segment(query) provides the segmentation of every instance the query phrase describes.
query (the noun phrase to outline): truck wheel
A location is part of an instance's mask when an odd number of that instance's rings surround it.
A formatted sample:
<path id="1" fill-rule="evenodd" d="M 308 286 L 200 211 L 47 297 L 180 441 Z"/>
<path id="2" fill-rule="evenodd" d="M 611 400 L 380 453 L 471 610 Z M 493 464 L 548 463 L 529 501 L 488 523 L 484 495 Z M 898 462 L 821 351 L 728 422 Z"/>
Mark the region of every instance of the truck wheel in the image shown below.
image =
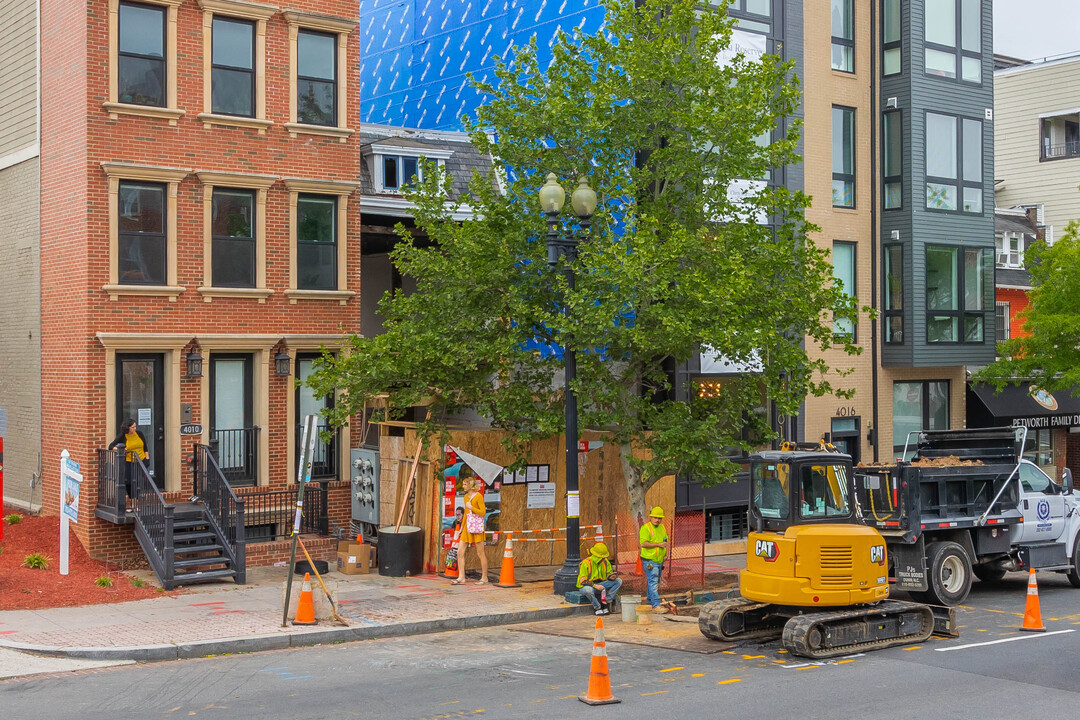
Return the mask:
<path id="1" fill-rule="evenodd" d="M 971 565 L 966 553 L 961 546 L 953 542 L 936 542 L 930 544 L 927 549 L 928 583 L 927 600 L 938 605 L 952 606 L 964 601 L 969 594 L 972 582 L 972 572 Z"/>
<path id="2" fill-rule="evenodd" d="M 1074 540 L 1074 549 L 1072 559 L 1072 568 L 1067 572 L 1067 576 L 1070 583 L 1074 588 L 1080 588 L 1080 532 Z"/>
<path id="3" fill-rule="evenodd" d="M 1001 581 L 1006 574 L 1006 571 L 1000 568 L 986 565 L 977 565 L 973 567 L 973 573 L 980 581 L 988 583 L 995 583 Z"/>

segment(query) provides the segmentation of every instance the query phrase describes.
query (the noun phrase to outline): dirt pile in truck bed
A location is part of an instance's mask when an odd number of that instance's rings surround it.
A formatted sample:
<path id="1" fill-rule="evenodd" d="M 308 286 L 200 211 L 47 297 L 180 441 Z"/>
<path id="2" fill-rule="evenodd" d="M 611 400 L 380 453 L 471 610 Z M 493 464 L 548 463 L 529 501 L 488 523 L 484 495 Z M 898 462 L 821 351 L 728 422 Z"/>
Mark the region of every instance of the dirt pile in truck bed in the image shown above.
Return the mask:
<path id="1" fill-rule="evenodd" d="M 945 456 L 938 458 L 926 458 L 915 460 L 910 464 L 922 467 L 947 467 L 970 466 L 981 466 L 985 464 L 980 460 L 965 460 L 961 459 L 956 456 Z"/>

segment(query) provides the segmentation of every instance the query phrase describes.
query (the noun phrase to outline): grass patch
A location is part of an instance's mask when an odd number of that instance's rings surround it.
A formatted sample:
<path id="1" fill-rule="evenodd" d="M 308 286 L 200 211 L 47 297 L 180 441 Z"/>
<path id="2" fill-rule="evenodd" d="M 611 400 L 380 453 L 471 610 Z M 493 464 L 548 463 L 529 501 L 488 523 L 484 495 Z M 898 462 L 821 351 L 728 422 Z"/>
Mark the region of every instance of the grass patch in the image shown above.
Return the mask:
<path id="1" fill-rule="evenodd" d="M 47 570 L 52 559 L 41 553 L 33 553 L 26 556 L 21 566 L 31 569 L 38 569 Z"/>
<path id="2" fill-rule="evenodd" d="M 142 579 L 138 578 L 130 578 L 129 582 L 131 586 L 136 588 L 140 588 L 144 587 L 146 583 Z"/>
<path id="3" fill-rule="evenodd" d="M 94 584 L 100 587 L 105 588 L 109 588 L 113 586 L 113 580 L 106 576 L 101 576 L 95 579 Z"/>
<path id="4" fill-rule="evenodd" d="M 9 525 L 14 525 L 20 523 L 23 518 L 21 514 L 17 513 L 13 513 L 6 516 L 5 518 Z"/>

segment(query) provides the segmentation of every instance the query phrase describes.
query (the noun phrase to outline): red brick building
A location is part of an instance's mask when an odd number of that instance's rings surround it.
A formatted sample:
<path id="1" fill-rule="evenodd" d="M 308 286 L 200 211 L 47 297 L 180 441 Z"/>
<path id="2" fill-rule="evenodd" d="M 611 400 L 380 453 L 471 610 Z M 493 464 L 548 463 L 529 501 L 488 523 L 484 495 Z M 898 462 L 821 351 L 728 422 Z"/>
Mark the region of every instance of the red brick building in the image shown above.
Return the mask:
<path id="1" fill-rule="evenodd" d="M 360 178 L 357 15 L 356 0 L 292 0 L 287 5 L 243 0 L 89 0 L 85 3 L 41 4 L 41 154 L 40 175 L 42 504 L 48 513 L 59 508 L 59 457 L 63 448 L 83 467 L 81 514 L 74 531 L 93 556 L 115 558 L 138 550 L 129 526 L 94 515 L 97 499 L 96 452 L 116 436 L 121 418 L 133 417 L 147 439 L 153 480 L 169 500 L 190 496 L 193 478 L 184 461 L 193 444 L 219 441 L 218 462 L 233 488 L 283 489 L 295 474 L 299 419 L 328 402 L 295 387 L 322 346 L 336 347 L 345 333 L 360 329 L 359 204 L 353 194 Z M 348 448 L 354 444 L 346 427 L 331 444 L 320 444 L 313 467 L 315 477 L 329 481 L 332 520 L 348 524 Z M 182 425 L 201 424 L 201 434 L 181 435 Z M 264 522 L 251 539 L 275 531 Z M 201 357 L 201 374 L 187 362 Z"/>

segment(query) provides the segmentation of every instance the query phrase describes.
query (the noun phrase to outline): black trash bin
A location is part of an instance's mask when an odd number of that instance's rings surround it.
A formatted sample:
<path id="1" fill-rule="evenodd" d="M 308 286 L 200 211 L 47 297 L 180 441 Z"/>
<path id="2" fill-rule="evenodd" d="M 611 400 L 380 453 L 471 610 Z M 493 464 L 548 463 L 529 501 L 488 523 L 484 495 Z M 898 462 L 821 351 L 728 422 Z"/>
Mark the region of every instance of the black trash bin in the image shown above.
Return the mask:
<path id="1" fill-rule="evenodd" d="M 421 574 L 423 570 L 423 529 L 416 526 L 403 525 L 398 528 L 388 526 L 379 529 L 377 550 L 379 575 L 383 576 L 396 577 L 413 576 Z"/>

